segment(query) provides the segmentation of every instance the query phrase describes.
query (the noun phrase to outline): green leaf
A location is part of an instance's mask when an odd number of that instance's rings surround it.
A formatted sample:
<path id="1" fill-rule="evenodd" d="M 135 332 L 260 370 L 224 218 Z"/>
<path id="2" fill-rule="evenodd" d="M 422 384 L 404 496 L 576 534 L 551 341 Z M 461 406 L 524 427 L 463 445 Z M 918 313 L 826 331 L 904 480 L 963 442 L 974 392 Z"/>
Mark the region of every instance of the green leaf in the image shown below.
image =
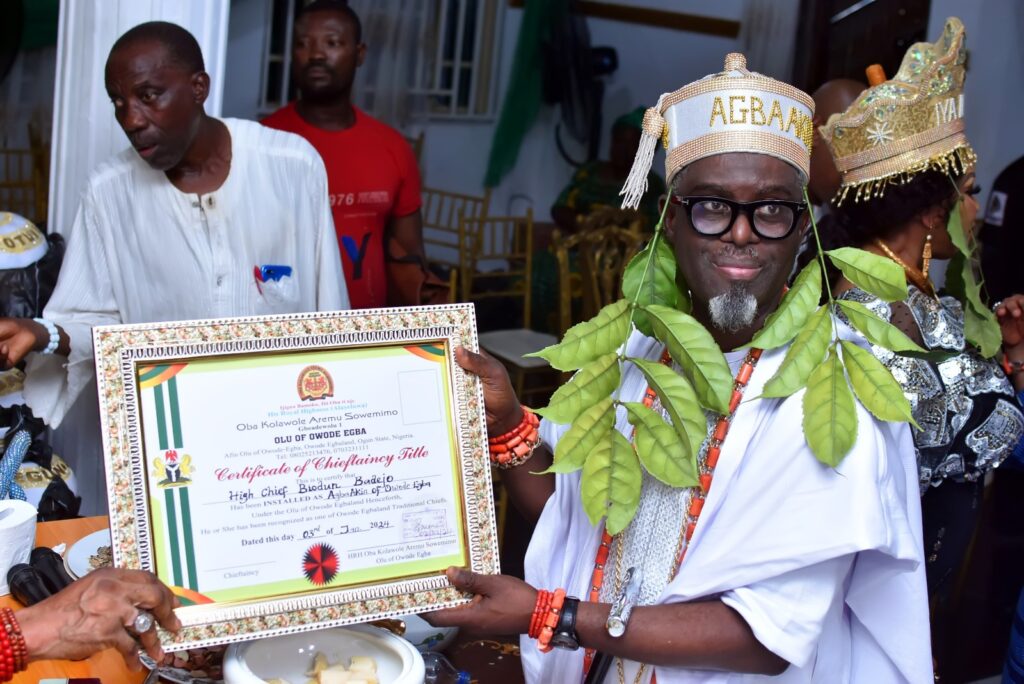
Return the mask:
<path id="1" fill-rule="evenodd" d="M 768 317 L 764 326 L 745 347 L 754 347 L 764 349 L 773 349 L 789 343 L 801 330 L 809 317 L 819 305 L 822 290 L 821 271 L 818 260 L 814 260 L 807 264 L 797 277 L 792 287 L 784 296 L 778 309 Z"/>
<path id="2" fill-rule="evenodd" d="M 980 312 L 969 306 L 964 309 L 965 326 L 964 331 L 966 339 L 978 347 L 982 356 L 986 358 L 993 358 L 999 351 L 1002 344 L 1002 333 L 995 315 L 989 309 L 984 309 Z"/>
<path id="3" fill-rule="evenodd" d="M 962 304 L 966 304 L 967 298 L 967 288 L 963 273 L 967 258 L 959 252 L 948 261 L 944 287 L 945 293 L 959 300 Z"/>
<path id="4" fill-rule="evenodd" d="M 873 344 L 895 352 L 902 352 L 906 351 L 923 352 L 927 351 L 918 345 L 897 328 L 879 317 L 865 306 L 858 302 L 843 300 L 838 300 L 837 303 L 854 328 L 863 334 L 865 338 Z"/>
<path id="5" fill-rule="evenodd" d="M 762 397 L 787 397 L 804 387 L 812 371 L 822 362 L 832 336 L 832 323 L 828 306 L 824 304 L 809 319 L 790 347 L 778 370 L 763 388 Z"/>
<path id="6" fill-rule="evenodd" d="M 817 459 L 830 467 L 836 467 L 855 444 L 857 433 L 857 421 L 855 404 L 838 356 L 833 347 L 824 363 L 815 368 L 808 379 L 807 389 L 803 397 L 803 429 L 809 446 Z"/>
<path id="7" fill-rule="evenodd" d="M 555 448 L 553 465 L 544 472 L 567 473 L 576 471 L 582 467 L 588 456 L 614 426 L 615 410 L 611 397 L 606 397 L 582 413 L 559 440 Z"/>
<path id="8" fill-rule="evenodd" d="M 619 384 L 620 378 L 620 370 L 617 353 L 609 353 L 584 366 L 566 383 L 553 394 L 546 408 L 536 410 L 537 413 L 556 423 L 565 424 L 571 422 L 585 410 L 603 398 L 610 396 Z"/>
<path id="9" fill-rule="evenodd" d="M 844 247 L 825 252 L 835 266 L 840 269 L 844 276 L 861 289 L 885 301 L 903 301 L 908 295 L 905 272 L 902 267 L 891 259 L 852 247 Z"/>
<path id="10" fill-rule="evenodd" d="M 645 309 L 650 314 L 656 338 L 666 344 L 673 359 L 681 366 L 694 388 L 701 405 L 718 413 L 726 414 L 733 385 L 733 378 L 724 356 L 709 332 L 693 317 L 680 311 L 659 305 L 651 305 Z"/>
<path id="11" fill-rule="evenodd" d="M 675 487 L 689 487 L 699 485 L 696 452 L 691 451 L 690 444 L 685 440 L 681 440 L 672 427 L 667 424 L 658 413 L 639 402 L 628 402 L 624 404 L 629 413 L 629 421 L 635 428 L 635 439 L 637 454 L 642 464 L 650 474 L 665 484 Z"/>
<path id="12" fill-rule="evenodd" d="M 623 272 L 622 290 L 625 298 L 639 307 L 655 304 L 676 308 L 681 294 L 676 284 L 677 263 L 672 248 L 660 234 L 656 234 L 646 248 L 633 257 Z M 633 321 L 639 331 L 648 336 L 653 336 L 653 329 L 646 313 L 638 309 L 634 312 Z"/>
<path id="13" fill-rule="evenodd" d="M 856 396 L 869 412 L 880 420 L 898 422 L 910 422 L 920 429 L 913 417 L 911 407 L 900 386 L 891 373 L 872 353 L 852 342 L 841 340 L 843 364 L 849 377 L 850 383 Z"/>
<path id="14" fill-rule="evenodd" d="M 971 260 L 962 254 L 958 254 L 950 261 L 947 271 L 947 290 L 959 298 L 963 305 L 964 313 L 964 333 L 967 341 L 979 348 L 983 357 L 990 358 L 998 353 L 1002 343 L 1002 337 L 997 317 L 985 304 L 981 294 L 981 287 L 976 278 Z"/>
<path id="15" fill-rule="evenodd" d="M 625 341 L 628 335 L 630 318 L 628 301 L 622 299 L 606 306 L 591 320 L 579 323 L 568 330 L 561 342 L 525 356 L 545 358 L 553 368 L 563 371 L 576 370 L 605 354 L 616 351 Z"/>
<path id="16" fill-rule="evenodd" d="M 958 201 L 951 210 L 947 225 L 947 230 L 954 245 L 966 257 L 970 257 L 971 253 L 971 249 L 967 235 L 963 230 L 961 212 L 961 203 Z"/>
<path id="17" fill-rule="evenodd" d="M 607 516 L 606 531 L 612 535 L 616 535 L 626 528 L 635 516 L 639 503 L 642 481 L 642 472 L 636 455 L 629 441 L 618 431 L 613 430 L 610 435 L 606 435 L 586 460 L 581 477 L 581 495 L 584 508 L 592 524 L 596 526 L 603 516 Z"/>
<path id="18" fill-rule="evenodd" d="M 649 384 L 657 394 L 663 407 L 668 413 L 675 431 L 682 440 L 687 443 L 692 454 L 698 454 L 707 433 L 707 419 L 699 404 L 695 391 L 687 379 L 666 365 L 652 361 L 629 358 L 642 371 Z"/>

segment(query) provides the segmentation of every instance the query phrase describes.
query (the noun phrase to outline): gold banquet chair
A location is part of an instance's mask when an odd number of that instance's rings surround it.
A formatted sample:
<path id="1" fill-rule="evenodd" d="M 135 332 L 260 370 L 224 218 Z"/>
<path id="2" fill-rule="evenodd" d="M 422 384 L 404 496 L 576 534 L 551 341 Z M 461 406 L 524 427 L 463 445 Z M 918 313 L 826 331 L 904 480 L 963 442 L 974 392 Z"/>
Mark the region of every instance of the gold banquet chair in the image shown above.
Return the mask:
<path id="1" fill-rule="evenodd" d="M 647 240 L 647 236 L 630 228 L 609 225 L 603 228 L 567 235 L 556 229 L 553 234 L 552 242 L 558 264 L 559 300 L 559 328 L 563 333 L 575 323 L 592 317 L 605 306 L 622 297 L 621 286 L 623 271 L 633 256 L 640 251 Z M 566 285 L 577 280 L 581 283 L 579 290 L 582 301 L 580 320 L 573 320 L 573 295 L 577 288 Z M 571 273 L 571 255 L 574 251 L 578 256 L 578 274 Z"/>
<path id="2" fill-rule="evenodd" d="M 461 263 L 459 230 L 461 218 L 482 218 L 487 215 L 490 196 L 489 190 L 482 196 L 478 196 L 456 193 L 424 187 L 421 193 L 422 202 L 421 211 L 423 226 L 423 239 L 429 265 L 434 266 L 443 273 L 460 268 Z"/>
<path id="3" fill-rule="evenodd" d="M 523 217 L 490 217 L 479 219 L 463 218 L 460 231 L 460 252 L 463 256 L 460 268 L 463 300 L 477 303 L 478 307 L 490 301 L 506 306 L 510 300 L 522 301 L 522 326 L 484 332 L 479 335 L 481 348 L 503 362 L 509 370 L 514 388 L 518 396 L 525 399 L 527 376 L 540 371 L 550 371 L 550 366 L 542 359 L 523 356 L 558 342 L 556 336 L 531 330 L 531 314 L 533 239 L 532 211 Z"/>

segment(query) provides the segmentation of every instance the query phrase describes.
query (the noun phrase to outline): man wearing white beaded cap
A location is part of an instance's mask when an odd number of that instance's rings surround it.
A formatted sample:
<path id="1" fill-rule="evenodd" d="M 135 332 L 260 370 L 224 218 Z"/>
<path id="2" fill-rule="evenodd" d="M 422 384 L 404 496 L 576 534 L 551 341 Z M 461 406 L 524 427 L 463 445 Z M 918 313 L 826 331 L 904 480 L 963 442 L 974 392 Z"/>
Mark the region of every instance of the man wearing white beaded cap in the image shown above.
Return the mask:
<path id="1" fill-rule="evenodd" d="M 781 400 L 762 397 L 765 384 L 780 367 L 789 345 L 750 355 L 745 349 L 778 306 L 808 220 L 803 196 L 809 168 L 813 103 L 809 96 L 785 84 L 748 71 L 742 55 L 728 55 L 724 71 L 662 96 L 645 117 L 643 141 L 624 192 L 629 207 L 641 196 L 658 140 L 666 144 L 669 197 L 664 230 L 693 303 L 689 313 L 710 332 L 744 391 L 720 438 L 720 416 L 707 413 L 709 434 L 715 434 L 714 459 L 706 439 L 697 457 L 701 487 L 676 488 L 644 472 L 634 516 L 614 538 L 592 522 L 580 488 L 585 476 L 569 467 L 551 468 L 554 449 L 570 427 L 544 420 L 540 424 L 541 442 L 527 463 L 503 470 L 502 479 L 521 513 L 538 521 L 525 562 L 526 581 L 450 570 L 449 577 L 458 588 L 478 594 L 473 604 L 429 615 L 433 623 L 462 625 L 480 632 L 526 632 L 538 589 L 560 588 L 580 599 L 569 622 L 559 616 L 557 649 L 543 654 L 531 638 L 520 640 L 527 683 L 579 683 L 588 664 L 584 649 L 599 651 L 586 682 L 619 683 L 755 682 L 771 675 L 784 684 L 819 682 L 925 682 L 932 677 L 914 452 L 907 424 L 878 422 L 858 403 L 854 447 L 834 468 L 815 459 L 803 434 L 802 389 Z M 458 362 L 482 377 L 490 434 L 500 435 L 521 420 L 522 412 L 499 363 L 461 350 Z M 629 568 L 639 580 L 634 608 L 623 631 L 607 627 L 613 601 L 622 596 Z M 635 364 L 626 363 L 614 395 L 620 402 L 641 402 L 649 384 Z M 624 357 L 659 360 L 665 346 L 635 330 L 626 344 Z M 629 441 L 634 436 L 625 408 L 618 408 L 614 427 Z M 856 333 L 837 323 L 841 339 L 857 341 Z M 612 663 L 602 675 L 597 663 Z"/>

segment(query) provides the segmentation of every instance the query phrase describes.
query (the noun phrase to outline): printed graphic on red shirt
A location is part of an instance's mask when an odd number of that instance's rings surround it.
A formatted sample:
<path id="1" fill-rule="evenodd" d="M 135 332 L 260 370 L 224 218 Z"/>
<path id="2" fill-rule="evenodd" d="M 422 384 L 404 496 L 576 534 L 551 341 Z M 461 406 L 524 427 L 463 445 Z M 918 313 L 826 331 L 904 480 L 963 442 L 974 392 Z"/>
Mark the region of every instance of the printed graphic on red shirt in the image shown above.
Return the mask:
<path id="1" fill-rule="evenodd" d="M 386 284 L 384 232 L 391 218 L 406 216 L 420 209 L 420 179 L 418 166 L 411 149 L 401 134 L 357 109 L 355 125 L 343 131 L 328 131 L 312 126 L 299 117 L 293 102 L 263 120 L 263 125 L 301 135 L 317 149 L 324 161 L 328 178 L 329 199 L 339 243 L 352 308 L 384 307 L 387 299 Z"/>

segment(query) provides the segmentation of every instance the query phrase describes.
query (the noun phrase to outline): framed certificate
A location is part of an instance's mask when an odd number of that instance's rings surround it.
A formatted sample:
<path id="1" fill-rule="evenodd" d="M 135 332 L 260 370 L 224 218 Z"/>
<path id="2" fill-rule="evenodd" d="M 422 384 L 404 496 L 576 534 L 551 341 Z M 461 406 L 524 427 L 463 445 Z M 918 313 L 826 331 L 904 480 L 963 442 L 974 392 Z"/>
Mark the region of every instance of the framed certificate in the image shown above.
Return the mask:
<path id="1" fill-rule="evenodd" d="M 166 649 L 177 650 L 438 609 L 468 600 L 448 583 L 443 571 L 452 564 L 483 573 L 498 573 L 497 541 L 482 395 L 478 380 L 453 362 L 456 347 L 478 348 L 472 304 L 430 307 L 97 327 L 94 341 L 115 565 L 152 571 L 180 597 L 181 633 L 161 635 Z"/>

